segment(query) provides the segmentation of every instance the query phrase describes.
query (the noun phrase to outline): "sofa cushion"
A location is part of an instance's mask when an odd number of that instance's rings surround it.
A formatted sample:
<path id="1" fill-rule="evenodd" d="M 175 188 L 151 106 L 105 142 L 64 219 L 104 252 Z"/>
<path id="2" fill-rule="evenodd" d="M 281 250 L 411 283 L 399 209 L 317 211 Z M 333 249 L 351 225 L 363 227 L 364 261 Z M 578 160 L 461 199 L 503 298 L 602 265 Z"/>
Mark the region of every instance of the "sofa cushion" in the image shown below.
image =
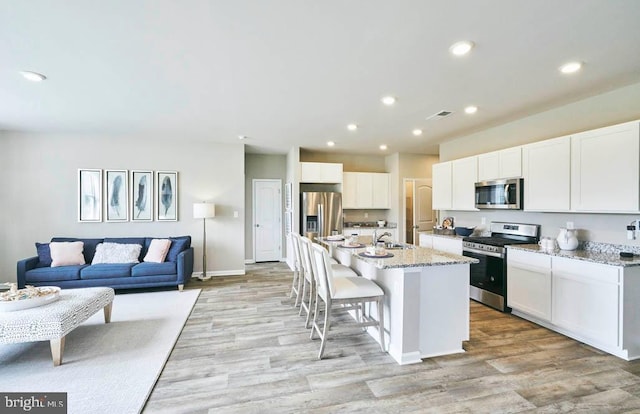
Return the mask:
<path id="1" fill-rule="evenodd" d="M 138 263 L 138 260 L 142 246 L 139 244 L 132 244 L 110 243 L 105 242 L 97 245 L 92 265 L 104 263 Z"/>
<path id="2" fill-rule="evenodd" d="M 85 259 L 85 263 L 91 263 L 93 259 L 95 253 L 95 249 L 98 244 L 103 242 L 103 239 L 87 239 L 77 238 L 57 237 L 51 238 L 51 242 L 59 242 L 80 241 L 84 241 L 84 247 L 83 254 Z"/>
<path id="3" fill-rule="evenodd" d="M 147 250 L 146 239 L 145 237 L 122 237 L 120 238 L 105 238 L 103 242 L 108 243 L 133 244 L 139 244 L 141 247 L 140 256 L 139 254 L 138 261 L 141 262 L 145 255 Z"/>
<path id="4" fill-rule="evenodd" d="M 148 263 L 146 262 L 135 265 L 131 270 L 131 276 L 136 277 L 144 276 L 167 275 L 177 274 L 176 263 L 174 262 L 152 263 Z"/>
<path id="5" fill-rule="evenodd" d="M 71 280 L 76 280 L 80 279 L 80 275 L 81 269 L 88 267 L 88 265 L 84 265 L 53 267 L 43 267 L 30 270 L 25 273 L 25 278 L 26 284 L 33 282 L 47 282 Z"/>
<path id="6" fill-rule="evenodd" d="M 105 263 L 101 264 L 96 264 L 83 268 L 80 272 L 80 279 L 104 279 L 125 277 L 129 277 L 131 274 L 131 269 L 137 264 L 133 263 Z"/>
<path id="7" fill-rule="evenodd" d="M 49 244 L 52 260 L 51 267 L 78 265 L 85 264 L 85 259 L 83 253 L 84 242 L 80 241 L 75 241 L 73 242 L 52 242 Z"/>
<path id="8" fill-rule="evenodd" d="M 37 267 L 50 267 L 52 262 L 50 251 L 49 243 L 40 243 L 36 242 L 35 245 L 37 250 L 38 260 Z"/>
<path id="9" fill-rule="evenodd" d="M 152 239 L 147 252 L 143 260 L 145 262 L 161 263 L 164 262 L 172 242 L 168 239 Z"/>
<path id="10" fill-rule="evenodd" d="M 166 258 L 165 257 L 165 261 L 176 262 L 178 254 L 185 250 L 189 248 L 191 243 L 191 236 L 181 236 L 179 237 L 172 237 L 168 238 L 172 241 L 172 243 Z"/>

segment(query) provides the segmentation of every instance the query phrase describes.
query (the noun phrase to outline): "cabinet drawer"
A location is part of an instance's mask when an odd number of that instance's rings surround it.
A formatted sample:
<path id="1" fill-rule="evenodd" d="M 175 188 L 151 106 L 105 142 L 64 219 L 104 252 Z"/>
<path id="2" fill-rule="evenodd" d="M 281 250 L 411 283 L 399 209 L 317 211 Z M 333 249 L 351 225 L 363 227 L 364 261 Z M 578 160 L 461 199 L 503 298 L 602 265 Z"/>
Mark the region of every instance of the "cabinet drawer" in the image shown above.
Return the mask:
<path id="1" fill-rule="evenodd" d="M 511 265 L 518 264 L 526 266 L 533 266 L 546 269 L 551 269 L 551 256 L 542 254 L 529 252 L 518 250 L 508 249 L 507 258 L 508 264 Z"/>
<path id="2" fill-rule="evenodd" d="M 574 259 L 570 259 L 558 257 L 553 257 L 552 260 L 554 273 L 561 274 L 566 277 L 572 277 L 578 279 L 584 278 L 606 283 L 619 284 L 620 279 L 619 275 L 620 273 L 618 267 L 582 261 Z"/>

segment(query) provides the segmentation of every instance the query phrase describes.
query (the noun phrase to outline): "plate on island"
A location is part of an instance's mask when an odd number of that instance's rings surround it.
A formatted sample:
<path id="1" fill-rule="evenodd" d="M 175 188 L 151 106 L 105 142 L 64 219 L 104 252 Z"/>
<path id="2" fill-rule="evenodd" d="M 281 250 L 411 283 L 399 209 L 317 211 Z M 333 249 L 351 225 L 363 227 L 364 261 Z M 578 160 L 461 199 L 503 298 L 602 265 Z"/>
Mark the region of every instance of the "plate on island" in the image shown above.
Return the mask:
<path id="1" fill-rule="evenodd" d="M 341 241 L 345 239 L 343 235 L 329 235 L 331 236 L 327 236 L 326 239 L 328 241 Z"/>
<path id="2" fill-rule="evenodd" d="M 357 243 L 359 244 L 350 245 L 342 244 L 337 247 L 352 248 L 361 248 L 366 246 L 363 244 Z"/>
<path id="3" fill-rule="evenodd" d="M 382 255 L 377 255 L 374 253 L 362 252 L 358 254 L 359 256 L 369 258 L 387 258 L 394 257 L 394 255 L 388 252 Z"/>

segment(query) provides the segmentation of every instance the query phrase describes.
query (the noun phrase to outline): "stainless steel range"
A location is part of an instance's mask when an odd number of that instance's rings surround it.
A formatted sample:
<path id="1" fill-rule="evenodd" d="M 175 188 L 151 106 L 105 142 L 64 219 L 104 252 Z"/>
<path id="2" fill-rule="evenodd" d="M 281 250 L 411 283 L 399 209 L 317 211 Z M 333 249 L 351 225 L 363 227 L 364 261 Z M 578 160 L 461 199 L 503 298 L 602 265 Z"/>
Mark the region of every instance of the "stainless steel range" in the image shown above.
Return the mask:
<path id="1" fill-rule="evenodd" d="M 515 244 L 529 244 L 538 242 L 540 235 L 540 225 L 518 223 L 492 222 L 490 226 L 491 237 L 463 237 L 463 255 L 478 259 L 479 263 L 470 265 L 470 298 L 504 312 L 512 311 L 507 306 L 507 298 L 506 245 Z"/>

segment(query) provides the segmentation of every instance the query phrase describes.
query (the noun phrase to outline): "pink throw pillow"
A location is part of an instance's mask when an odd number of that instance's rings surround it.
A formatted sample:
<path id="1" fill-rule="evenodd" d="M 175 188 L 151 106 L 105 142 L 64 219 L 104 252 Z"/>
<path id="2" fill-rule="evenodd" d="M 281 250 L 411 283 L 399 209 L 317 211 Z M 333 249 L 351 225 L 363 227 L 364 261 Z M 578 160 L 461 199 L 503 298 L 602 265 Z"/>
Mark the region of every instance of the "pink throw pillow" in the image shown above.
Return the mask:
<path id="1" fill-rule="evenodd" d="M 85 264 L 85 260 L 83 254 L 84 243 L 81 241 L 76 241 L 74 242 L 52 242 L 49 244 L 52 260 L 51 267 L 67 266 L 74 265 L 81 265 Z"/>
<path id="2" fill-rule="evenodd" d="M 148 251 L 143 260 L 145 262 L 150 262 L 159 263 L 163 263 L 170 248 L 171 240 L 167 239 L 153 239 L 150 244 Z"/>

